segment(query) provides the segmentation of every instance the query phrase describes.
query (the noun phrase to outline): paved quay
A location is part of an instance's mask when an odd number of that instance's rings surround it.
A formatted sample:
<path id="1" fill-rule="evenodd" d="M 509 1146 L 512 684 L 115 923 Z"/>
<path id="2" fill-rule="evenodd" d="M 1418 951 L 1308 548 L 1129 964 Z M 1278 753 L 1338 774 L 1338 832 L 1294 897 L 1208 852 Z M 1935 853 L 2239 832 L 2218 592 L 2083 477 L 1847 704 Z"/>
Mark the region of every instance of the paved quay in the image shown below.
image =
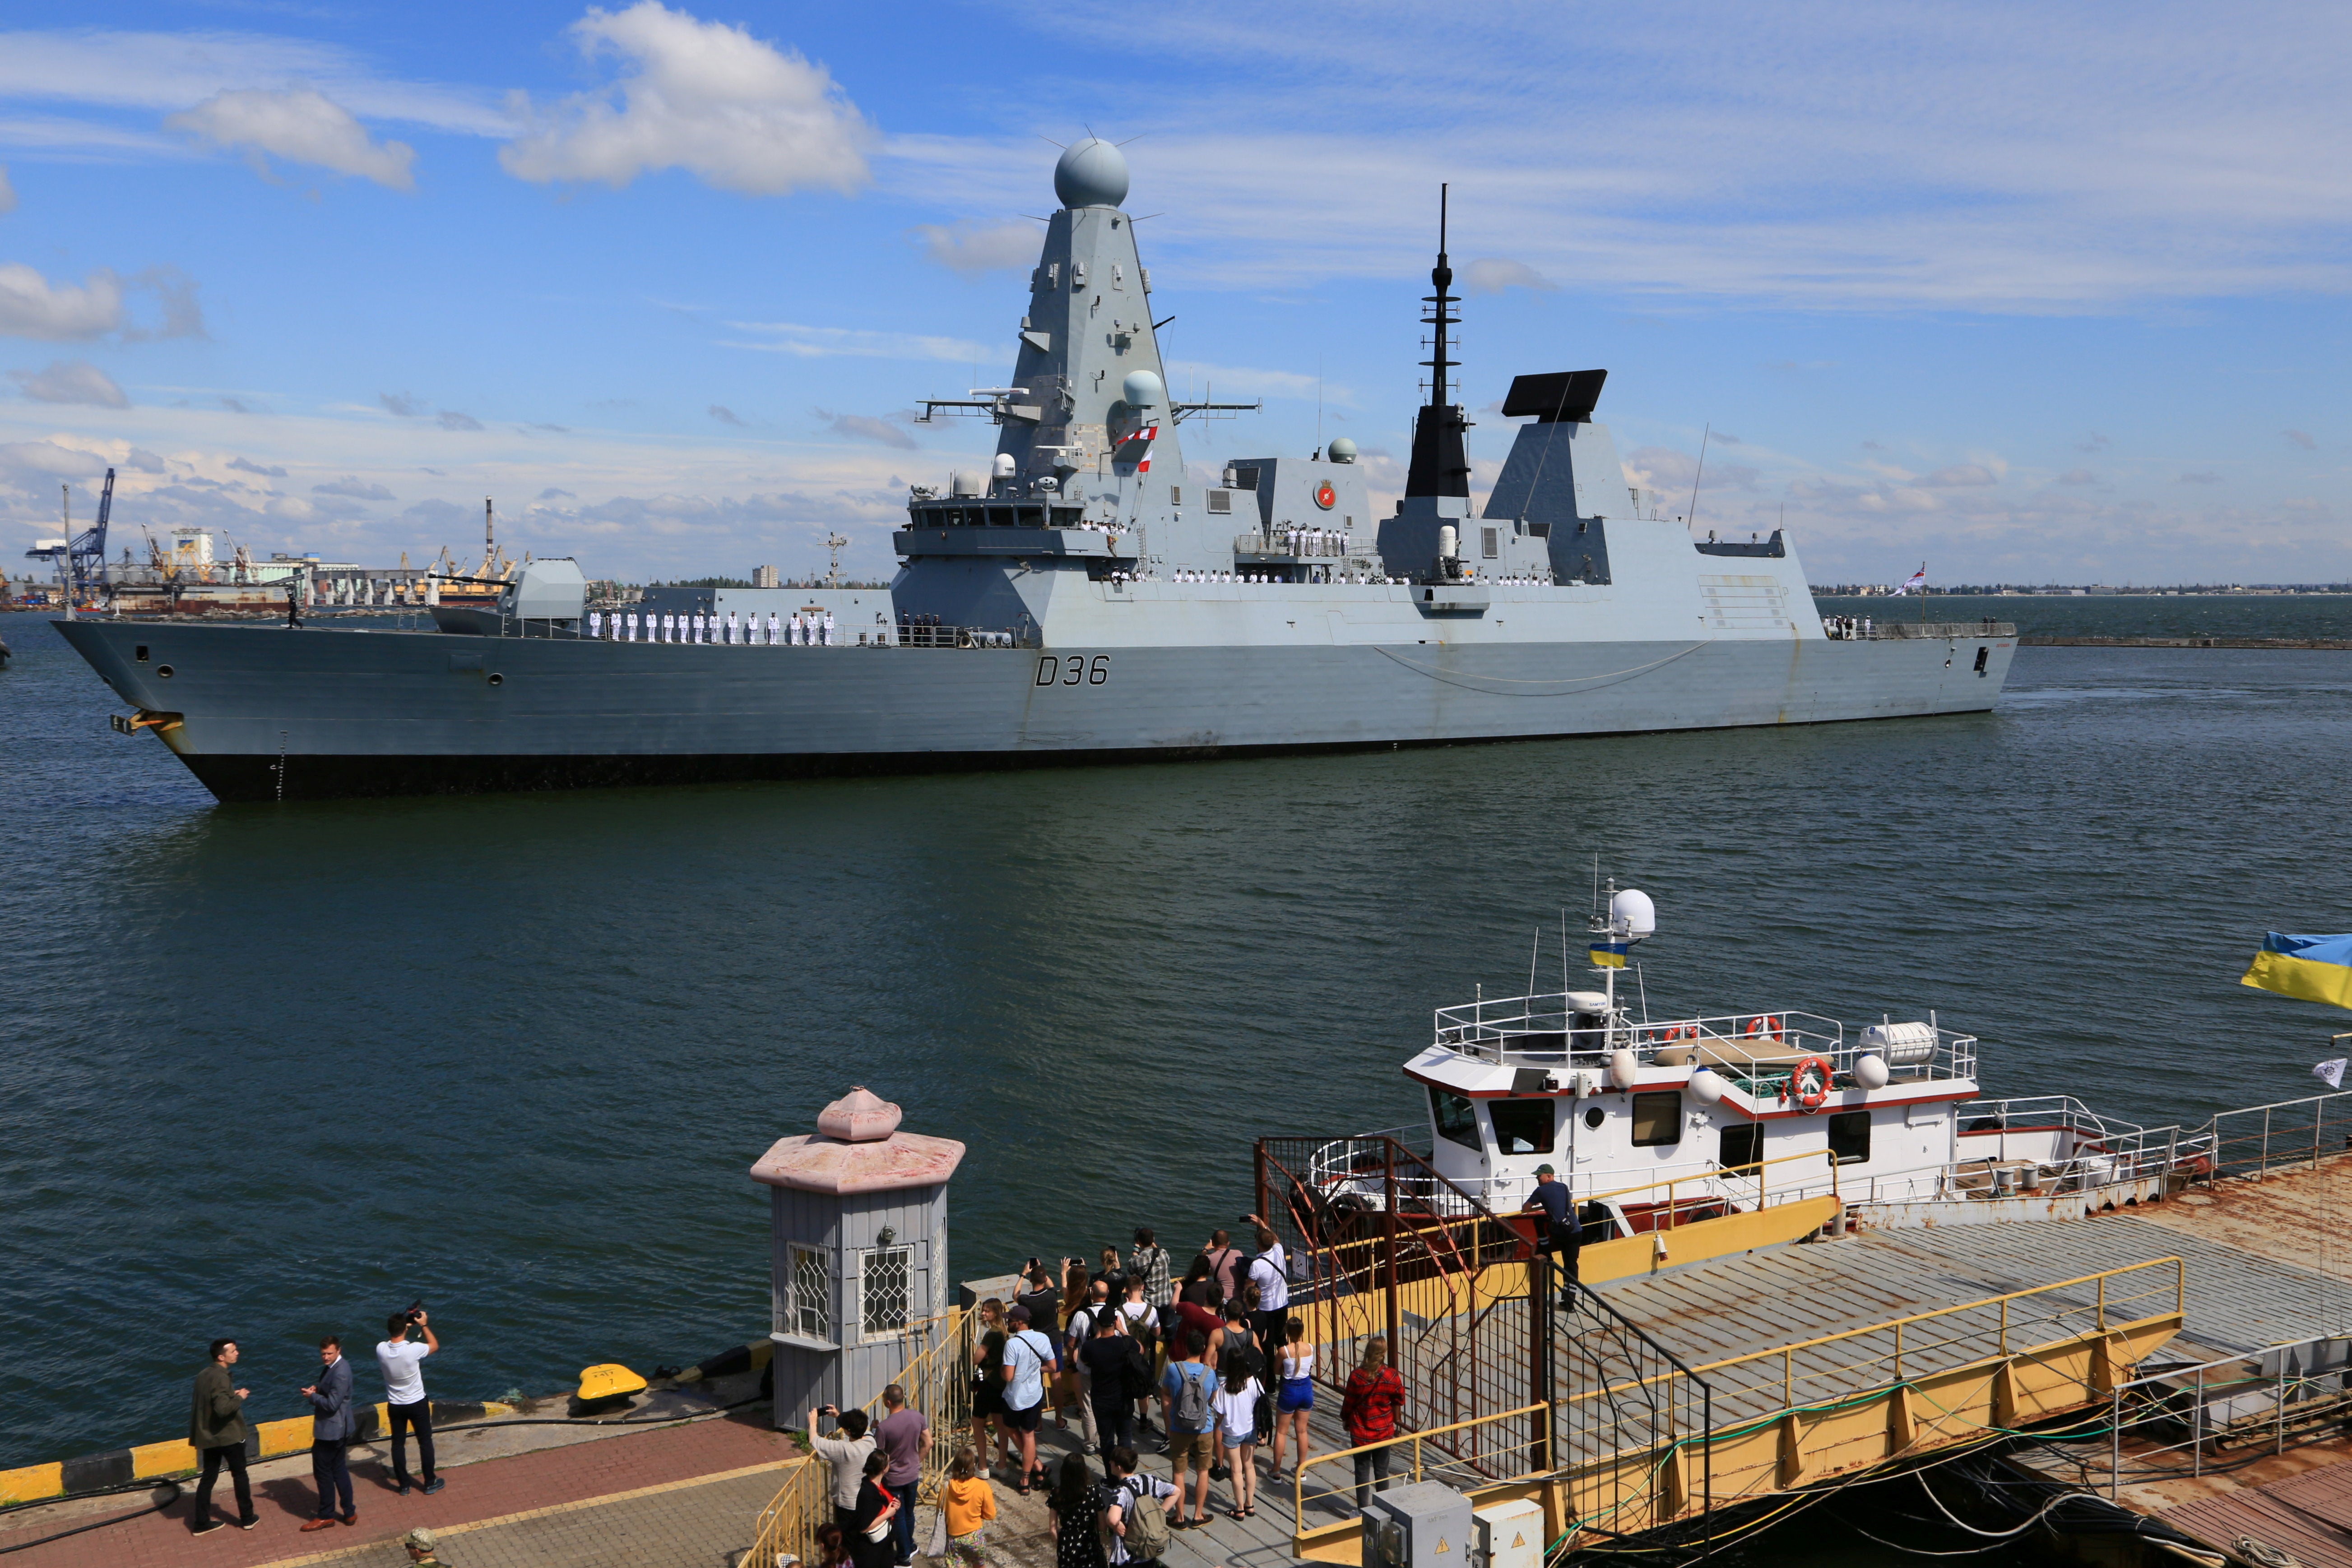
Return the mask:
<path id="1" fill-rule="evenodd" d="M 727 1416 L 650 1429 L 553 1427 L 483 1428 L 474 1454 L 459 1432 L 441 1439 L 446 1490 L 432 1496 L 393 1492 L 386 1444 L 354 1445 L 352 1457 L 358 1524 L 306 1534 L 299 1529 L 316 1510 L 307 1454 L 252 1466 L 257 1528 L 190 1536 L 194 1484 L 168 1511 L 22 1551 L 9 1560 L 16 1568 L 296 1568 L 296 1564 L 348 1563 L 356 1568 L 402 1568 L 409 1560 L 397 1542 L 408 1530 L 425 1524 L 440 1534 L 443 1560 L 457 1568 L 724 1568 L 751 1542 L 754 1521 L 780 1485 L 781 1470 L 800 1452 L 788 1437 L 770 1428 L 767 1410 L 754 1406 Z M 136 1507 L 144 1493 L 59 1505 L 8 1515 L 0 1550 Z M 484 1451 L 542 1435 L 557 1439 L 552 1445 L 491 1457 Z M 216 1517 L 234 1513 L 233 1497 L 225 1476 L 214 1493 Z"/>

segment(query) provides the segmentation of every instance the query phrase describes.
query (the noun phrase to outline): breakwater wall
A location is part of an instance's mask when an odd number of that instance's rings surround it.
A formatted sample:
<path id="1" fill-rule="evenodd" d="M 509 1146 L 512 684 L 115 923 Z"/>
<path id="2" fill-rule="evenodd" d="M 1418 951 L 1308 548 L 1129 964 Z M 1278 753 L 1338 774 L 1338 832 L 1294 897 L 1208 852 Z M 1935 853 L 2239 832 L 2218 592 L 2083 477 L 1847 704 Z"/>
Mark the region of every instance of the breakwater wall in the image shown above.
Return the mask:
<path id="1" fill-rule="evenodd" d="M 2122 636 L 2024 634 L 2018 637 L 2019 645 L 2120 648 L 2200 648 L 2282 649 L 2336 651 L 2352 650 L 2352 639 L 2232 636 Z"/>

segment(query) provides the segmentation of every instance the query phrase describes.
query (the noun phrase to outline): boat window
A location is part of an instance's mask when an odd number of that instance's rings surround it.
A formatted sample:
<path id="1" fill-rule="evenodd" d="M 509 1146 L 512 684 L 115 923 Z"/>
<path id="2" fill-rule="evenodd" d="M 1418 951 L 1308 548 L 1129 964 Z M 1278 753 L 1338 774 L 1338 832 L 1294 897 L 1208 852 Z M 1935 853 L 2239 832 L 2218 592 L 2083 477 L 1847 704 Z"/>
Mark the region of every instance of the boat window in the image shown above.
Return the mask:
<path id="1" fill-rule="evenodd" d="M 1839 1164 L 1865 1163 L 1870 1157 L 1872 1116 L 1868 1110 L 1834 1113 L 1828 1120 L 1828 1144 L 1833 1159 Z"/>
<path id="2" fill-rule="evenodd" d="M 1717 1164 L 1727 1169 L 1756 1166 L 1762 1159 L 1763 1127 L 1761 1124 L 1749 1123 L 1727 1126 L 1721 1131 Z"/>
<path id="3" fill-rule="evenodd" d="M 1555 1113 L 1553 1103 L 1549 1097 L 1540 1099 L 1496 1100 L 1489 1106 L 1498 1151 L 1505 1155 L 1547 1154 L 1553 1153 Z"/>
<path id="4" fill-rule="evenodd" d="M 1430 1092 L 1433 1118 L 1437 1134 L 1441 1137 L 1483 1153 L 1472 1102 L 1466 1097 L 1433 1087 Z"/>
<path id="5" fill-rule="evenodd" d="M 1590 1129 L 1598 1131 L 1606 1122 L 1606 1113 L 1600 1106 L 1594 1106 L 1587 1111 L 1584 1117 L 1585 1125 Z"/>
<path id="6" fill-rule="evenodd" d="M 1043 507 L 1035 505 L 1026 505 L 1016 507 L 1016 516 L 1019 525 L 1024 527 L 1043 527 L 1045 522 L 1045 511 Z"/>
<path id="7" fill-rule="evenodd" d="M 1259 467 L 1254 466 L 1236 466 L 1232 471 L 1232 486 L 1235 488 L 1254 491 L 1258 487 Z"/>
<path id="8" fill-rule="evenodd" d="M 1636 1146 L 1660 1146 L 1678 1144 L 1681 1134 L 1681 1096 L 1678 1090 L 1633 1094 L 1633 1144 Z"/>
<path id="9" fill-rule="evenodd" d="M 1082 520 L 1084 507 L 1076 506 L 1055 506 L 1051 508 L 1052 525 L 1057 528 L 1075 527 Z"/>

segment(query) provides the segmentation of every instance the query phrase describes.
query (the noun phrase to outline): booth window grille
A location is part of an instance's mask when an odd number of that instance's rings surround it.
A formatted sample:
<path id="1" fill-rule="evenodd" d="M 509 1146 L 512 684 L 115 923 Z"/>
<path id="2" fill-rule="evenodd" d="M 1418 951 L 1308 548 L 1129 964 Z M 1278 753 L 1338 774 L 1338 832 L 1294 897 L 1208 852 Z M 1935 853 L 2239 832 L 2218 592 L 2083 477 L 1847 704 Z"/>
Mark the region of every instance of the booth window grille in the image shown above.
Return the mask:
<path id="1" fill-rule="evenodd" d="M 834 1333 L 829 1307 L 830 1272 L 826 1252 L 818 1248 L 797 1245 L 791 1247 L 790 1298 L 783 1303 L 783 1331 L 814 1340 L 831 1342 Z"/>
<path id="2" fill-rule="evenodd" d="M 868 1249 L 861 1257 L 861 1330 L 867 1336 L 894 1334 L 904 1330 L 908 1321 L 911 1281 L 911 1249 L 901 1247 Z"/>

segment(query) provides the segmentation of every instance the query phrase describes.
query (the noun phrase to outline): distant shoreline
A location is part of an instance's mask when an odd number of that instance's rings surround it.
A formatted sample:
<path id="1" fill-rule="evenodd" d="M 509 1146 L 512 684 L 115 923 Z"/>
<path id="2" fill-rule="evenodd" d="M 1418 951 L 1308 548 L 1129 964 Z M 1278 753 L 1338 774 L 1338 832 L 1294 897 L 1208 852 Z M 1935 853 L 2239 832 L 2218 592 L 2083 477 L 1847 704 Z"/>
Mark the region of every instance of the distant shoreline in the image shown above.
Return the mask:
<path id="1" fill-rule="evenodd" d="M 2027 634 L 2018 637 L 2020 646 L 2280 649 L 2337 651 L 2352 650 L 2352 639 L 2232 636 L 2121 636 Z"/>

